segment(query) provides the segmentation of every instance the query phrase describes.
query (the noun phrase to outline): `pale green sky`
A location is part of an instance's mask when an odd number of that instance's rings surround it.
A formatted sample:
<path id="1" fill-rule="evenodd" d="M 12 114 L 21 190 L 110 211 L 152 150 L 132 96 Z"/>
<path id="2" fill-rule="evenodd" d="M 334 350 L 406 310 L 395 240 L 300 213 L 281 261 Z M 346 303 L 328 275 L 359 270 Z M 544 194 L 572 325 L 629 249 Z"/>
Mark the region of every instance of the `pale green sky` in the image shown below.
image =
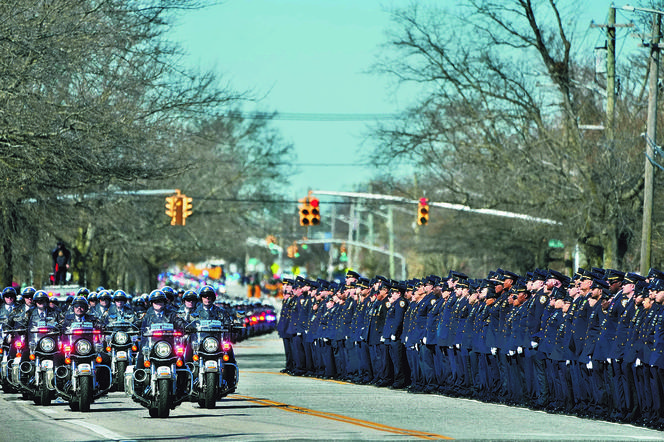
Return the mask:
<path id="1" fill-rule="evenodd" d="M 184 14 L 172 36 L 190 55 L 188 61 L 204 69 L 213 68 L 238 89 L 251 89 L 266 97 L 260 104 L 260 110 L 304 114 L 372 114 L 393 113 L 405 109 L 414 94 L 413 90 L 403 90 L 396 96 L 392 93 L 387 79 L 366 73 L 380 52 L 380 44 L 387 42 L 385 35 L 391 24 L 384 8 L 409 5 L 409 0 L 228 0 L 220 5 Z M 275 121 L 275 125 L 286 139 L 294 143 L 299 164 L 366 163 L 363 154 L 371 146 L 362 144 L 367 122 Z M 354 191 L 356 184 L 367 180 L 375 171 L 372 167 L 301 166 L 300 174 L 292 177 L 292 195 L 302 197 L 309 188 L 340 191 Z M 584 18 L 579 20 L 588 45 L 603 44 L 603 30 L 589 28 L 590 20 L 605 23 L 610 2 L 605 0 L 587 0 L 574 3 Z M 625 22 L 630 13 L 618 13 L 618 22 Z M 439 0 L 446 6 L 455 4 L 452 0 Z"/>

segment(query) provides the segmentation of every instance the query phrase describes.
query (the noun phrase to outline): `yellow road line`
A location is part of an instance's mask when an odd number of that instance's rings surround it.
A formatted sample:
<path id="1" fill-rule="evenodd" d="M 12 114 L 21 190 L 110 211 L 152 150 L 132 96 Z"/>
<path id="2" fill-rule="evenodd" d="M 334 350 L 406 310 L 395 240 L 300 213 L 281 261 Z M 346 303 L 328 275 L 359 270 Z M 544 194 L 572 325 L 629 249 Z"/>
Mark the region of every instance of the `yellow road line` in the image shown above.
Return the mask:
<path id="1" fill-rule="evenodd" d="M 241 373 L 269 374 L 285 376 L 291 376 L 286 373 L 283 373 L 271 371 L 258 371 L 249 370 L 245 371 L 241 371 Z M 311 379 L 317 380 L 319 381 L 330 382 L 340 384 L 354 384 L 350 382 L 336 380 L 332 379 L 325 379 L 313 377 Z"/>
<path id="2" fill-rule="evenodd" d="M 337 414 L 319 411 L 270 400 L 234 394 L 232 396 L 269 407 L 275 407 L 285 411 L 328 419 L 380 431 L 432 440 L 441 439 L 453 439 L 449 437 L 431 433 L 394 427 Z"/>

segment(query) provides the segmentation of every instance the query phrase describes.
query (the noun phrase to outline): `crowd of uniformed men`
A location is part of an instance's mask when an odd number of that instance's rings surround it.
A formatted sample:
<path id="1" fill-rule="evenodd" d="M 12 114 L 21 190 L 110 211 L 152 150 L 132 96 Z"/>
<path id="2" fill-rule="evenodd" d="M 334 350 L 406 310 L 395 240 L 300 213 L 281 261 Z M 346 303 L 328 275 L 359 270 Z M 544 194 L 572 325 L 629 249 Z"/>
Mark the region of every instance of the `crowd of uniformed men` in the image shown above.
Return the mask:
<path id="1" fill-rule="evenodd" d="M 344 282 L 338 284 L 320 279 L 315 281 L 301 278 L 283 280 L 284 300 L 277 328 L 284 345 L 287 367 L 282 371 L 293 375 L 320 377 L 406 390 L 412 393 L 432 393 L 528 407 L 541 410 L 643 425 L 664 430 L 663 384 L 664 366 L 664 273 L 652 268 L 647 276 L 610 269 L 580 269 L 570 278 L 557 271 L 537 269 L 523 276 L 499 268 L 483 279 L 471 279 L 459 272 L 450 271 L 446 279 L 433 275 L 419 279 L 396 281 L 379 276 L 369 279 L 349 270 Z"/>

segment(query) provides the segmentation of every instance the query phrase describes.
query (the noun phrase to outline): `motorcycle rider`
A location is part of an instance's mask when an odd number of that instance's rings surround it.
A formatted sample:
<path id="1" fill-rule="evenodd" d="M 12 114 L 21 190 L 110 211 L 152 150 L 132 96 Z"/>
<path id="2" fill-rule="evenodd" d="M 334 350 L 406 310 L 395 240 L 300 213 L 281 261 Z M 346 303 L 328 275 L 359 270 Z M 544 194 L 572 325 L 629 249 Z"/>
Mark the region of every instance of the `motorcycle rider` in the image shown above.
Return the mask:
<path id="1" fill-rule="evenodd" d="M 167 311 L 172 312 L 177 312 L 178 308 L 177 307 L 174 303 L 176 295 L 174 290 L 172 287 L 168 286 L 164 286 L 161 290 L 163 292 L 167 299 L 166 308 Z"/>
<path id="2" fill-rule="evenodd" d="M 233 320 L 231 316 L 226 310 L 221 308 L 215 304 L 216 296 L 216 292 L 214 288 L 210 286 L 205 286 L 200 289 L 199 294 L 201 301 L 192 315 L 192 319 L 197 320 L 220 320 L 223 327 L 230 331 L 233 324 Z M 229 386 L 231 385 L 235 375 L 235 371 L 234 368 L 229 366 L 229 368 L 224 370 L 224 377 Z"/>
<path id="3" fill-rule="evenodd" d="M 98 304 L 98 300 L 97 296 L 98 296 L 97 292 L 93 291 L 87 296 L 87 298 L 89 306 L 89 311 L 96 311 L 96 309 Z"/>
<path id="4" fill-rule="evenodd" d="M 232 320 L 229 313 L 215 304 L 216 296 L 216 292 L 214 288 L 210 286 L 204 286 L 199 291 L 198 295 L 201 301 L 192 315 L 194 319 L 209 320 L 221 320 L 223 327 L 230 327 L 232 324 Z"/>
<path id="5" fill-rule="evenodd" d="M 81 296 L 76 296 L 71 303 L 72 312 L 65 315 L 62 321 L 62 328 L 64 329 L 68 327 L 73 323 L 78 322 L 87 322 L 92 323 L 94 328 L 101 328 L 101 323 L 97 317 L 89 311 L 89 305 L 85 297 Z"/>
<path id="6" fill-rule="evenodd" d="M 32 298 L 33 304 L 23 316 L 21 319 L 16 321 L 20 328 L 25 328 L 27 338 L 25 342 L 30 342 L 34 334 L 31 330 L 39 327 L 40 321 L 44 322 L 49 325 L 57 327 L 61 319 L 59 313 L 49 307 L 49 296 L 44 290 L 35 291 L 34 297 Z M 29 357 L 30 352 L 26 351 L 22 353 L 21 362 L 27 361 Z"/>
<path id="7" fill-rule="evenodd" d="M 17 307 L 16 303 L 17 293 L 13 287 L 6 287 L 3 292 L 4 305 L 0 309 L 0 323 L 9 325 L 9 320 L 11 316 L 13 316 L 14 312 Z"/>
<path id="8" fill-rule="evenodd" d="M 128 300 L 127 294 L 122 290 L 116 290 L 113 295 L 113 304 L 109 307 L 108 312 L 104 319 L 106 319 L 106 323 L 121 319 L 130 322 L 134 322 L 136 318 L 133 310 L 127 302 Z"/>
<path id="9" fill-rule="evenodd" d="M 26 314 L 29 309 L 33 306 L 33 297 L 37 290 L 33 287 L 30 286 L 25 288 L 21 291 L 21 296 L 23 303 L 18 309 L 15 314 L 17 318 L 21 316 Z"/>
<path id="10" fill-rule="evenodd" d="M 183 295 L 183 302 L 178 310 L 177 315 L 183 319 L 187 325 L 193 321 L 192 315 L 195 311 L 197 307 L 198 299 L 197 293 L 193 290 L 187 290 Z"/>
<path id="11" fill-rule="evenodd" d="M 174 329 L 180 331 L 184 331 L 186 324 L 183 319 L 178 316 L 175 311 L 170 311 L 166 308 L 167 298 L 163 291 L 157 289 L 151 292 L 148 299 L 151 305 L 143 317 L 141 324 L 141 348 L 148 344 L 149 339 L 146 334 L 150 329 L 153 324 L 165 323 L 172 324 Z M 136 367 L 142 368 L 144 365 L 144 355 L 142 351 L 137 356 Z M 144 388 L 140 383 L 136 382 L 138 386 L 137 389 Z"/>
<path id="12" fill-rule="evenodd" d="M 98 301 L 98 305 L 96 307 L 95 311 L 93 312 L 98 318 L 102 319 L 107 313 L 111 305 L 112 301 L 112 296 L 109 290 L 103 290 L 98 293 L 97 297 Z"/>
<path id="13" fill-rule="evenodd" d="M 67 314 L 63 319 L 61 329 L 65 330 L 73 324 L 78 322 L 83 323 L 91 323 L 95 329 L 101 328 L 102 324 L 98 317 L 97 317 L 89 311 L 89 305 L 87 299 L 83 296 L 76 296 L 71 303 L 72 313 Z M 97 379 L 101 390 L 105 389 L 109 387 L 110 381 L 108 370 L 98 370 Z M 111 361 L 110 356 L 102 352 L 100 355 L 102 359 L 101 365 L 110 366 Z"/>

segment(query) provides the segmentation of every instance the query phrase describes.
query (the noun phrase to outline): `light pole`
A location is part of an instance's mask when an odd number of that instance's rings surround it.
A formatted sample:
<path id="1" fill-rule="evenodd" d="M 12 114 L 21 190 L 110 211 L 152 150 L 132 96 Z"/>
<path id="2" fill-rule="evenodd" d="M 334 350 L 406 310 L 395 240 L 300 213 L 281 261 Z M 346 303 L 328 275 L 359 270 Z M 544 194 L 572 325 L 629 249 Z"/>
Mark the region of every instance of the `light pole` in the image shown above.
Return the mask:
<path id="1" fill-rule="evenodd" d="M 658 77 L 660 57 L 660 37 L 661 17 L 664 12 L 649 8 L 643 8 L 623 5 L 622 9 L 630 11 L 639 11 L 653 14 L 653 24 L 650 44 L 649 71 L 649 91 L 647 125 L 645 169 L 644 174 L 644 192 L 640 268 L 641 274 L 646 274 L 650 268 L 652 241 L 652 221 L 654 178 L 654 170 L 651 160 L 654 156 L 654 146 L 656 146 L 657 120 Z"/>

